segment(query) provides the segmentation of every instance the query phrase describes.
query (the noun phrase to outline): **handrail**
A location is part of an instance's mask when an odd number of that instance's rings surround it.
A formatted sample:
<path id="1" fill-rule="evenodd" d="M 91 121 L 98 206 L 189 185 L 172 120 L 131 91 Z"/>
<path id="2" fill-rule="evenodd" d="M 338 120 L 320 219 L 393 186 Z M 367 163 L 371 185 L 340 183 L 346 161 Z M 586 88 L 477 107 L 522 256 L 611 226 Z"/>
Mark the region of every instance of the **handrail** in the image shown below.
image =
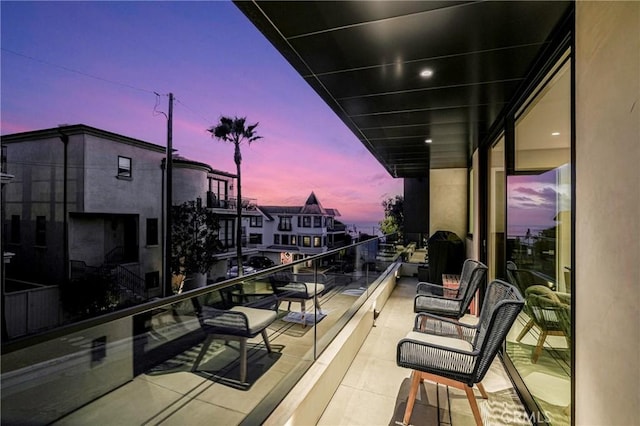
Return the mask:
<path id="1" fill-rule="evenodd" d="M 382 237 L 375 237 L 347 246 L 338 248 L 286 264 L 274 266 L 251 274 L 233 278 L 208 286 L 187 291 L 183 293 L 144 303 L 73 323 L 32 335 L 2 343 L 0 354 L 3 355 L 73 333 L 152 310 L 165 306 L 191 299 L 195 297 L 237 285 L 250 278 L 262 277 L 280 271 L 289 269 L 293 266 L 336 254 L 348 248 L 359 246 L 391 235 L 386 235 Z"/>

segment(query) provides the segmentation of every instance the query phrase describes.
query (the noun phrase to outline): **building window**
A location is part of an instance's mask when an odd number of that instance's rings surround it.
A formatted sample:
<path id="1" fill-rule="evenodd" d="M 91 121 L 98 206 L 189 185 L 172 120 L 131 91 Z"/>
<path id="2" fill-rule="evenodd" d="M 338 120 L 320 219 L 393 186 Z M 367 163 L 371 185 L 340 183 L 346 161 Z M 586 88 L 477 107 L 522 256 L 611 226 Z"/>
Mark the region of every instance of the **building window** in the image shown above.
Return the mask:
<path id="1" fill-rule="evenodd" d="M 132 178 L 132 160 L 128 157 L 118 156 L 118 172 L 117 177 L 126 178 Z"/>
<path id="2" fill-rule="evenodd" d="M 280 234 L 274 234 L 274 244 L 280 244 Z"/>
<path id="3" fill-rule="evenodd" d="M 281 216 L 280 218 L 280 222 L 278 226 L 278 230 L 283 231 L 292 231 L 291 216 Z"/>
<path id="4" fill-rule="evenodd" d="M 36 216 L 36 224 L 35 245 L 38 246 L 46 246 L 46 216 Z"/>
<path id="5" fill-rule="evenodd" d="M 302 239 L 302 246 L 305 247 L 311 247 L 311 237 L 309 236 L 303 236 Z"/>
<path id="6" fill-rule="evenodd" d="M 322 240 L 320 236 L 314 236 L 313 239 L 313 246 L 316 247 L 321 247 Z"/>
<path id="7" fill-rule="evenodd" d="M 296 237 L 297 236 L 293 235 L 291 237 L 291 245 L 297 245 L 296 241 Z"/>
<path id="8" fill-rule="evenodd" d="M 253 216 L 251 217 L 250 218 L 250 227 L 262 227 L 263 225 L 263 218 L 259 216 Z"/>
<path id="9" fill-rule="evenodd" d="M 314 216 L 313 221 L 313 227 L 316 228 L 322 227 L 322 219 L 324 219 L 320 216 Z"/>
<path id="10" fill-rule="evenodd" d="M 303 227 L 307 228 L 311 227 L 311 217 L 309 216 L 303 216 L 302 221 L 303 222 L 302 225 Z"/>
<path id="11" fill-rule="evenodd" d="M 281 241 L 283 245 L 288 245 L 289 243 L 289 235 L 285 234 L 284 233 L 281 237 Z"/>
<path id="12" fill-rule="evenodd" d="M 256 233 L 250 233 L 249 236 L 249 243 L 252 244 L 262 244 L 262 234 Z"/>
<path id="13" fill-rule="evenodd" d="M 147 218 L 146 223 L 146 246 L 153 246 L 158 245 L 159 241 L 158 234 L 158 218 Z"/>
<path id="14" fill-rule="evenodd" d="M 333 218 L 329 217 L 330 218 L 326 218 L 326 224 L 327 228 L 333 229 L 334 223 Z"/>
<path id="15" fill-rule="evenodd" d="M 159 271 L 152 271 L 154 272 L 149 272 L 145 274 L 145 286 L 146 290 L 155 289 L 153 288 L 158 288 L 160 284 L 160 275 Z"/>
<path id="16" fill-rule="evenodd" d="M 11 226 L 10 243 L 17 244 L 19 244 L 21 239 L 20 230 L 21 232 L 20 223 L 20 216 L 18 215 L 12 215 L 11 218 Z"/>
<path id="17" fill-rule="evenodd" d="M 0 171 L 3 173 L 7 173 L 7 146 L 2 145 L 1 149 L 0 166 Z"/>

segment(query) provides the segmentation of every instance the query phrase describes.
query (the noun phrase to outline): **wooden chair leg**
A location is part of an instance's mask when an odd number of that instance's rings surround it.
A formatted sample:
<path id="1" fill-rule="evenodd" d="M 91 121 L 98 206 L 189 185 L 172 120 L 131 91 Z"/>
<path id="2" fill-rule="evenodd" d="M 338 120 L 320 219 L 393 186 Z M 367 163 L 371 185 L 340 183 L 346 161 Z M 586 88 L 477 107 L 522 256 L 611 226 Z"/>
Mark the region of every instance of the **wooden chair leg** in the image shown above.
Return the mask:
<path id="1" fill-rule="evenodd" d="M 208 334 L 203 344 L 203 346 L 201 350 L 193 364 L 192 371 L 197 371 L 197 369 L 201 361 L 211 344 L 213 340 L 213 336 L 209 335 Z"/>
<path id="2" fill-rule="evenodd" d="M 520 341 L 534 325 L 534 321 L 533 320 L 529 320 L 529 321 L 520 333 L 516 339 L 516 342 L 520 342 Z"/>
<path id="3" fill-rule="evenodd" d="M 246 380 L 247 372 L 247 339 L 243 337 L 240 341 L 240 380 L 243 384 Z"/>
<path id="4" fill-rule="evenodd" d="M 483 398 L 484 399 L 488 399 L 488 394 L 487 394 L 485 389 L 482 383 L 477 383 L 478 390 L 479 390 Z"/>
<path id="5" fill-rule="evenodd" d="M 477 402 L 474 395 L 473 388 L 465 385 L 464 389 L 470 404 L 477 426 L 483 426 L 483 424 L 481 416 Z"/>
<path id="6" fill-rule="evenodd" d="M 266 347 L 268 351 L 268 353 L 272 353 L 272 349 L 270 345 L 269 339 L 267 334 L 267 330 L 265 329 L 263 329 L 261 333 Z"/>
<path id="7" fill-rule="evenodd" d="M 421 373 L 414 370 L 412 373 L 412 379 L 410 393 L 408 398 L 404 416 L 403 419 L 403 425 L 409 425 L 410 420 L 417 394 L 421 381 Z"/>
<path id="8" fill-rule="evenodd" d="M 532 358 L 532 363 L 537 363 L 537 361 L 543 350 L 543 346 L 546 339 L 547 333 L 546 331 L 541 331 L 538 340 L 537 345 L 534 350 Z"/>

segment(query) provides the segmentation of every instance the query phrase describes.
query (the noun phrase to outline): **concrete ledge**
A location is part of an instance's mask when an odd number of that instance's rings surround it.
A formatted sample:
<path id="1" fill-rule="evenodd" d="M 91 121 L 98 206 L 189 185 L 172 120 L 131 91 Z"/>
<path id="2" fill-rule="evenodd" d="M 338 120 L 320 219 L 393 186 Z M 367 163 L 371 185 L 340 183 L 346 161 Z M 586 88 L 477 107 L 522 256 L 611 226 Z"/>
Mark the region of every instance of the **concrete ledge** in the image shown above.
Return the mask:
<path id="1" fill-rule="evenodd" d="M 401 264 L 394 264 L 381 277 L 382 281 L 353 317 L 340 332 L 297 384 L 266 420 L 263 425 L 303 425 L 316 424 L 339 386 L 351 363 L 357 354 L 373 326 L 373 311 L 382 309 L 395 287 Z"/>

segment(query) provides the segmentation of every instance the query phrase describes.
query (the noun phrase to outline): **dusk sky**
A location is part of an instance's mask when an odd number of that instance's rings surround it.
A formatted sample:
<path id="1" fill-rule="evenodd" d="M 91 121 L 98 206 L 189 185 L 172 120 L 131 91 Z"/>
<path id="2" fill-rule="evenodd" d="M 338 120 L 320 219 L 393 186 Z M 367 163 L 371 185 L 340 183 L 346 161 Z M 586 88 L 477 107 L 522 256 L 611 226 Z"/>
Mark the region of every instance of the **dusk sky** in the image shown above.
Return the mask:
<path id="1" fill-rule="evenodd" d="M 246 116 L 249 123 L 260 122 L 256 132 L 264 138 L 242 149 L 243 197 L 256 198 L 261 205 L 302 205 L 312 190 L 325 207 L 337 208 L 343 215 L 339 219 L 347 224 L 379 222 L 383 217 L 382 200 L 402 193 L 402 180 L 392 178 L 299 75 L 232 3 L 218 1 L 184 2 L 17 2 L 1 1 L 1 133 L 6 134 L 55 127 L 61 124 L 83 124 L 165 146 L 167 130 L 166 117 L 169 91 L 174 94 L 173 146 L 181 156 L 206 163 L 219 170 L 234 172 L 233 145 L 214 140 L 206 129 L 216 123 L 221 115 Z"/>

